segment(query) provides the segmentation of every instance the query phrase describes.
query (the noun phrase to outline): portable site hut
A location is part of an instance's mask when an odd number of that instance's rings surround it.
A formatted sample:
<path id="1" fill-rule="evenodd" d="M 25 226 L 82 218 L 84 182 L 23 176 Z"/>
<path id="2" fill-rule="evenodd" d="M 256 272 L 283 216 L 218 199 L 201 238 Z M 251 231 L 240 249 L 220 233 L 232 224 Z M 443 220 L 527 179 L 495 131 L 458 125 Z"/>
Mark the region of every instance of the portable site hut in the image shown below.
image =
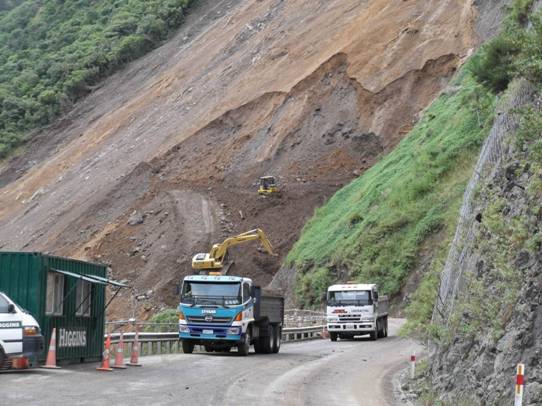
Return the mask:
<path id="1" fill-rule="evenodd" d="M 81 362 L 100 359 L 103 351 L 105 315 L 106 306 L 106 286 L 110 284 L 119 289 L 125 285 L 108 279 L 105 265 L 46 255 L 40 253 L 0 252 L 0 290 L 35 317 L 41 327 L 47 348 L 54 327 L 57 333 L 56 352 L 57 360 L 61 362 Z M 46 347 L 39 360 L 45 360 L 47 349 Z"/>

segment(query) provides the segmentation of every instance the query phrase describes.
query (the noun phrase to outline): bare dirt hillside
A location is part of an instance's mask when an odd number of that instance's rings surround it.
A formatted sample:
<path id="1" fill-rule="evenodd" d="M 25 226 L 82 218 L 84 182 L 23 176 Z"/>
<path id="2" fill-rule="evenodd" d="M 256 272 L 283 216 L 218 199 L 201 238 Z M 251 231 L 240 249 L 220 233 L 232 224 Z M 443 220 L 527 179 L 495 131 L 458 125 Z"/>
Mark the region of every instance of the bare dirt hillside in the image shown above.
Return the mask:
<path id="1" fill-rule="evenodd" d="M 153 299 L 147 309 L 175 302 L 175 284 L 190 271 L 190 257 L 226 235 L 259 226 L 268 233 L 280 256 L 274 259 L 256 251 L 256 244 L 245 251 L 233 250 L 236 272 L 253 277 L 258 283 L 268 284 L 308 218 L 333 192 L 369 167 L 384 152 L 390 150 L 412 126 L 419 114 L 446 84 L 458 66 L 476 44 L 476 11 L 470 0 L 365 1 L 361 0 L 211 0 L 200 2 L 177 35 L 161 47 L 109 79 L 58 123 L 42 131 L 27 150 L 0 166 L 0 249 L 45 251 L 110 263 L 116 278 L 129 280 L 137 291 L 153 290 Z M 259 198 L 254 183 L 264 174 L 277 175 L 284 191 L 279 198 Z M 119 318 L 128 314 L 127 293 L 116 304 L 112 312 Z"/>

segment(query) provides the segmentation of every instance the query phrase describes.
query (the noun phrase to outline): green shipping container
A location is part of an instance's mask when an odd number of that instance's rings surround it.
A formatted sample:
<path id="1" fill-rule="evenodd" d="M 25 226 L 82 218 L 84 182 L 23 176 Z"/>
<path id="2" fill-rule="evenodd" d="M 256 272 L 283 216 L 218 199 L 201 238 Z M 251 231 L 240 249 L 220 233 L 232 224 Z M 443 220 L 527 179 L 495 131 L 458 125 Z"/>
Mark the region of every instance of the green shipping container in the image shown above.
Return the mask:
<path id="1" fill-rule="evenodd" d="M 107 280 L 107 267 L 104 265 L 46 255 L 40 253 L 0 252 L 0 290 L 35 317 L 41 327 L 45 340 L 45 349 L 39 360 L 45 360 L 53 328 L 57 328 L 56 353 L 58 362 L 81 362 L 101 359 L 104 341 L 105 307 L 106 284 L 110 283 L 119 287 L 123 285 Z"/>

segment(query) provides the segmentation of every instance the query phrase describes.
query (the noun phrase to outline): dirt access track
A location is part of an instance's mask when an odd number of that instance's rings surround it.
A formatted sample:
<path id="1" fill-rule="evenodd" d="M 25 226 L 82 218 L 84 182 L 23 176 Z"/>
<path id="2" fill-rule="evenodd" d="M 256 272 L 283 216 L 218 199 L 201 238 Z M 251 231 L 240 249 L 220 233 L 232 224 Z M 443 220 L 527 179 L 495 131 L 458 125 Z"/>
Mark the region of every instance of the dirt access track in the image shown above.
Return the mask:
<path id="1" fill-rule="evenodd" d="M 180 30 L 170 41 L 107 80 L 65 117 L 39 134 L 26 150 L 0 167 L 0 250 L 35 250 L 110 263 L 114 278 L 127 280 L 139 292 L 152 290 L 152 299 L 143 310 L 150 313 L 160 307 L 175 304 L 175 286 L 189 271 L 192 254 L 208 250 L 211 244 L 230 234 L 261 226 L 266 231 L 280 255 L 277 259 L 256 251 L 256 245 L 234 250 L 236 273 L 250 276 L 263 285 L 270 281 L 307 220 L 317 208 L 340 187 L 371 166 L 381 154 L 391 149 L 410 129 L 420 113 L 441 90 L 476 43 L 474 6 L 467 0 L 293 0 L 199 1 Z M 254 182 L 266 173 L 278 176 L 283 192 L 280 198 L 258 198 Z M 116 318 L 129 315 L 129 293 L 123 294 L 111 311 Z"/>

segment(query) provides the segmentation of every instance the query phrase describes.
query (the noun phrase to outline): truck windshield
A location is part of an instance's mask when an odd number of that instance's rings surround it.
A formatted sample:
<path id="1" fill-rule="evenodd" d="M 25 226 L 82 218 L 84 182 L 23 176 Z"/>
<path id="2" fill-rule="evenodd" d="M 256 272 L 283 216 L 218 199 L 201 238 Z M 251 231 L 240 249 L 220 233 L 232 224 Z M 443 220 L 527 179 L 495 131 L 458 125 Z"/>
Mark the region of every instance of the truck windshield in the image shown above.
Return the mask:
<path id="1" fill-rule="evenodd" d="M 233 305 L 241 304 L 241 284 L 237 282 L 229 283 L 222 283 L 185 281 L 182 288 L 181 302 L 196 305 L 214 305 L 218 306 Z"/>
<path id="2" fill-rule="evenodd" d="M 336 291 L 328 292 L 328 306 L 355 305 L 372 305 L 372 300 L 370 291 L 352 291 Z"/>

